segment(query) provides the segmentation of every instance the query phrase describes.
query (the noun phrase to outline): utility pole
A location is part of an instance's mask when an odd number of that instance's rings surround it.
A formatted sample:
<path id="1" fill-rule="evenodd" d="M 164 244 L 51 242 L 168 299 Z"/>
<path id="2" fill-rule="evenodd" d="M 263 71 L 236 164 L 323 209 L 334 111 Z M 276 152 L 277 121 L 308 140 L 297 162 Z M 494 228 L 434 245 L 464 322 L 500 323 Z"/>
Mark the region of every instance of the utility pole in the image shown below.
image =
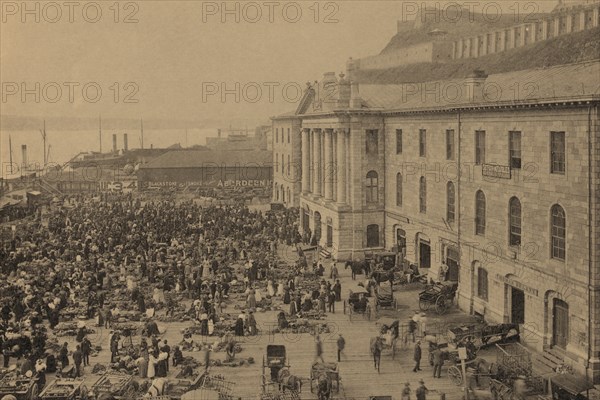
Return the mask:
<path id="1" fill-rule="evenodd" d="M 9 135 L 9 159 L 11 167 L 11 173 L 12 175 L 12 170 L 13 160 L 12 155 L 13 157 L 12 148 L 12 141 L 10 133 Z"/>

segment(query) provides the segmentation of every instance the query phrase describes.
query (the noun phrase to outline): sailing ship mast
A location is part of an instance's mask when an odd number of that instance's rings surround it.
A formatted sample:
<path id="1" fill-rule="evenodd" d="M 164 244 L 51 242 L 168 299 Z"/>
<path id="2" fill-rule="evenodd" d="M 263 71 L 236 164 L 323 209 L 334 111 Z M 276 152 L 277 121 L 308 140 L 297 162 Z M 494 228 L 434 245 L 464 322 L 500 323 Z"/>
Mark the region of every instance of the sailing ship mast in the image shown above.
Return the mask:
<path id="1" fill-rule="evenodd" d="M 11 167 L 11 172 L 12 174 L 13 157 L 12 148 L 12 144 L 11 135 L 9 135 L 9 159 Z"/>
<path id="2" fill-rule="evenodd" d="M 44 119 L 43 126 L 43 130 L 40 130 L 43 140 L 43 152 L 44 168 L 47 164 L 47 158 L 46 141 L 47 137 L 46 136 L 46 126 L 45 121 Z"/>
<path id="3" fill-rule="evenodd" d="M 140 119 L 141 136 L 141 148 L 144 149 L 144 138 L 143 123 L 143 119 Z"/>
<path id="4" fill-rule="evenodd" d="M 102 138 L 101 121 L 101 115 L 99 115 L 99 148 L 101 154 L 102 152 Z"/>

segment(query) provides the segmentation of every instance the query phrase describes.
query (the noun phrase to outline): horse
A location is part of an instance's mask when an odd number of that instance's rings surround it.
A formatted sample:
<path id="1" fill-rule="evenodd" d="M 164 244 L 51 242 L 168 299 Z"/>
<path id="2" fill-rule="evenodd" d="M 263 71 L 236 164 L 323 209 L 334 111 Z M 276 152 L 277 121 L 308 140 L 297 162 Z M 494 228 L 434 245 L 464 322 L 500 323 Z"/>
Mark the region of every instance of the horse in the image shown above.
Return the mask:
<path id="1" fill-rule="evenodd" d="M 370 344 L 370 349 L 371 353 L 373 356 L 374 363 L 374 367 L 378 372 L 378 374 L 380 370 L 380 366 L 381 354 L 384 347 L 383 338 L 379 336 L 371 339 Z"/>
<path id="2" fill-rule="evenodd" d="M 345 269 L 351 268 L 352 272 L 352 279 L 355 280 L 356 276 L 357 275 L 362 273 L 367 270 L 367 261 L 356 261 L 350 260 L 345 263 Z"/>
<path id="3" fill-rule="evenodd" d="M 300 394 L 302 387 L 302 382 L 301 378 L 291 374 L 288 368 L 284 366 L 278 373 L 278 379 L 279 389 L 284 392 L 288 389 L 293 391 Z"/>

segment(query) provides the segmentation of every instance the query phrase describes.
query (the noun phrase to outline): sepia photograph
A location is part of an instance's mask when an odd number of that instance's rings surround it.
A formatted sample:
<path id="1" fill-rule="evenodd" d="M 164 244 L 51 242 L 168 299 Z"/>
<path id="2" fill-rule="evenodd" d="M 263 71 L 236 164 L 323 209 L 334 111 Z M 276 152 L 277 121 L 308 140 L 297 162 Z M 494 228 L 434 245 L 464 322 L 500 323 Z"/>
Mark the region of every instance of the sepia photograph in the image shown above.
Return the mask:
<path id="1" fill-rule="evenodd" d="M 0 400 L 600 400 L 600 0 L 220 0 L 0 0 Z"/>

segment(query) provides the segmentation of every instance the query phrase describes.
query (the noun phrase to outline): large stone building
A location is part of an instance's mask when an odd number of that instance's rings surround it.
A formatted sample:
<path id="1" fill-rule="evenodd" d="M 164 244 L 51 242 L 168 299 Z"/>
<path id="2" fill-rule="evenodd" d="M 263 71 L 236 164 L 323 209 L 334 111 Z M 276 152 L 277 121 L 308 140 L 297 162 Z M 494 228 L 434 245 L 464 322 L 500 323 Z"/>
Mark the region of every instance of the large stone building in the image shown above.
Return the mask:
<path id="1" fill-rule="evenodd" d="M 521 323 L 523 341 L 541 352 L 547 352 L 600 383 L 600 138 L 597 84 L 600 73 L 600 61 L 485 76 L 484 71 L 475 71 L 468 79 L 417 85 L 370 85 L 353 83 L 354 64 L 350 61 L 346 77 L 327 73 L 321 82 L 309 88 L 296 111 L 273 119 L 274 132 L 279 132 L 279 143 L 274 142 L 275 161 L 300 160 L 299 185 L 286 186 L 284 198 L 300 206 L 301 227 L 315 236 L 319 244 L 338 258 L 360 257 L 366 250 L 399 248 L 425 272 L 445 261 L 449 267 L 449 279 L 459 282 L 459 306 L 467 312 L 482 314 L 487 321 Z"/>

